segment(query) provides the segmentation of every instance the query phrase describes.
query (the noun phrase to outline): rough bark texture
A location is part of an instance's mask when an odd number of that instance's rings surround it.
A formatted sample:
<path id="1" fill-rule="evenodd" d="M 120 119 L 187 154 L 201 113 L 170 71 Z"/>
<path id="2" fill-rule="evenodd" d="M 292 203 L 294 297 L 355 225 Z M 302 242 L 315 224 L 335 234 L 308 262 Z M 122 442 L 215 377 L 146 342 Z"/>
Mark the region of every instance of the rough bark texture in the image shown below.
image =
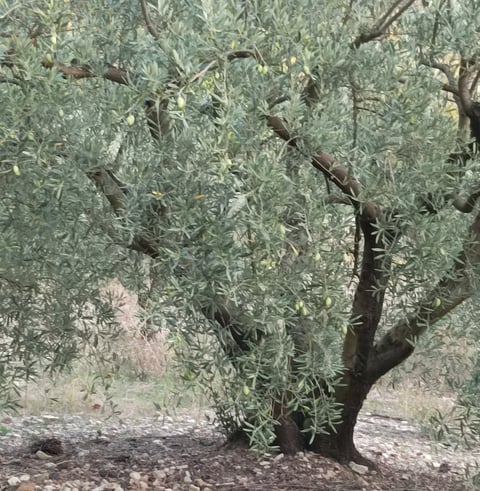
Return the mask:
<path id="1" fill-rule="evenodd" d="M 333 431 L 328 434 L 320 434 L 316 436 L 310 447 L 310 449 L 325 456 L 333 458 L 343 463 L 354 462 L 371 466 L 371 463 L 360 455 L 355 446 L 354 439 L 354 431 L 359 413 L 370 389 L 371 385 L 365 382 L 360 378 L 351 378 L 345 381 L 348 385 L 347 389 L 344 393 L 342 399 L 342 422 Z"/>
<path id="2" fill-rule="evenodd" d="M 281 405 L 280 403 L 274 403 L 273 414 L 278 423 L 275 429 L 276 437 L 276 443 L 284 454 L 292 455 L 305 449 L 305 438 L 293 416 L 286 411 Z"/>

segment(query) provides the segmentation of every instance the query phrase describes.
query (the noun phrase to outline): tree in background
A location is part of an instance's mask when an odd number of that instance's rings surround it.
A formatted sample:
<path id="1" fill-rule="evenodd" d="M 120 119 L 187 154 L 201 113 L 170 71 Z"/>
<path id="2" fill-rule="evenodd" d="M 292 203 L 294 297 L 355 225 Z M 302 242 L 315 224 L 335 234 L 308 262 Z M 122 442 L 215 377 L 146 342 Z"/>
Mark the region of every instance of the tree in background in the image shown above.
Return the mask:
<path id="1" fill-rule="evenodd" d="M 419 336 L 469 298 L 476 297 L 480 254 L 480 218 L 476 204 L 480 195 L 476 141 L 480 143 L 480 105 L 475 100 L 480 72 L 478 44 L 480 19 L 476 2 L 441 0 L 339 1 L 169 0 L 159 1 L 3 1 L 0 17 L 1 169 L 0 217 L 2 250 L 0 315 L 3 323 L 0 380 L 5 388 L 22 375 L 31 375 L 37 366 L 62 367 L 115 333 L 109 301 L 98 293 L 105 281 L 117 275 L 132 291 L 150 289 L 145 314 L 153 323 L 165 319 L 186 379 L 201 383 L 212 399 L 220 420 L 232 438 L 243 430 L 257 449 L 277 444 L 283 452 L 292 453 L 307 448 L 342 461 L 366 461 L 355 449 L 353 434 L 357 416 L 373 384 L 413 353 Z"/>

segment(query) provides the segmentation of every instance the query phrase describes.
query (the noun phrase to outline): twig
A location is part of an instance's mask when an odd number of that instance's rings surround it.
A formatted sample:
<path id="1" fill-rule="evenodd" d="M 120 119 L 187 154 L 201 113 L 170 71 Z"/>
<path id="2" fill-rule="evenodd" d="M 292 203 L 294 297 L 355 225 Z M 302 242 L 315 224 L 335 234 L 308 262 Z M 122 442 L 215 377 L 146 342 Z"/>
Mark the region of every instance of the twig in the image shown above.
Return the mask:
<path id="1" fill-rule="evenodd" d="M 149 14 L 147 9 L 146 0 L 140 0 L 140 3 L 143 17 L 144 17 L 145 24 L 148 31 L 152 36 L 154 39 L 158 39 L 159 35 L 159 34 L 155 27 L 151 21 Z"/>
<path id="2" fill-rule="evenodd" d="M 19 80 L 12 78 L 5 77 L 1 76 L 0 79 L 0 83 L 4 83 L 13 84 L 22 87 L 22 83 Z"/>
<path id="3" fill-rule="evenodd" d="M 11 13 L 17 9 L 22 6 L 22 2 L 17 3 L 19 4 L 14 5 L 8 10 L 3 14 L 0 16 L 0 20 L 3 20 L 8 17 Z"/>

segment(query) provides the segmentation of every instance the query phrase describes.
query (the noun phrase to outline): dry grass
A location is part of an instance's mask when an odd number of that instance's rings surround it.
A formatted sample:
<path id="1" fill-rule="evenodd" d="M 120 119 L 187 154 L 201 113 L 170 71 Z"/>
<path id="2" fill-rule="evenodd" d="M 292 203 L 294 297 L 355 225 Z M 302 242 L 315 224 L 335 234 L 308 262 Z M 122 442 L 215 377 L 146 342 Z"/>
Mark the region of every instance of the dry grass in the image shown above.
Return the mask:
<path id="1" fill-rule="evenodd" d="M 413 383 L 407 379 L 393 388 L 381 383 L 374 387 L 371 391 L 365 403 L 364 408 L 366 411 L 381 415 L 393 417 L 402 418 L 424 424 L 427 424 L 431 417 L 435 415 L 439 412 L 444 413 L 451 411 L 455 404 L 455 395 L 448 392 L 441 393 L 428 391 L 426 388 Z"/>
<path id="2" fill-rule="evenodd" d="M 117 310 L 117 320 L 122 328 L 123 335 L 114 349 L 120 356 L 120 365 L 115 373 L 100 372 L 87 361 L 77 363 L 69 373 L 41 378 L 25 385 L 21 400 L 23 414 L 61 413 L 66 414 L 80 413 L 107 414 L 118 411 L 124 417 L 147 416 L 157 414 L 160 408 L 162 413 L 174 411 L 178 408 L 197 406 L 204 407 L 206 403 L 204 397 L 186 390 L 183 382 L 171 368 L 171 354 L 168 349 L 164 334 L 160 331 L 152 336 L 146 337 L 142 332 L 142 325 L 137 317 L 138 305 L 138 297 L 124 289 L 119 282 L 112 282 L 105 294 L 113 300 Z"/>

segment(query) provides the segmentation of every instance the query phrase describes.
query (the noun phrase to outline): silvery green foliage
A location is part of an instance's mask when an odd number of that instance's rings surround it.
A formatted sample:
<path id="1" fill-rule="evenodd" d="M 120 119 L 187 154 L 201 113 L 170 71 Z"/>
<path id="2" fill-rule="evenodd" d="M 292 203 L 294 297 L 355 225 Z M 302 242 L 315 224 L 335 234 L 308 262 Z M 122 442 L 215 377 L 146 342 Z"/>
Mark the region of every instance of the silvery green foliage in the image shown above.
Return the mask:
<path id="1" fill-rule="evenodd" d="M 463 53 L 474 58 L 478 44 L 475 2 L 440 0 L 416 4 L 399 17 L 382 39 L 352 48 L 352 42 L 375 25 L 391 4 L 383 1 L 223 0 L 161 0 L 147 5 L 159 38 L 149 34 L 137 2 L 39 0 L 32 2 L 3 1 L 0 45 L 1 75 L 17 81 L 1 84 L 0 251 L 0 317 L 3 328 L 0 383 L 7 388 L 15 378 L 34 375 L 37 366 L 60 367 L 81 355 L 95 336 L 107 339 L 115 331 L 108 305 L 98 292 L 108 279 L 118 276 L 132 290 L 141 291 L 148 282 L 145 269 L 156 279 L 148 313 L 153 322 L 167 322 L 184 377 L 201 383 L 215 400 L 222 421 L 233 426 L 246 416 L 255 442 L 262 449 L 273 441 L 272 401 L 281 399 L 290 409 L 309 413 L 307 433 L 321 430 L 336 420 L 336 407 L 331 396 L 341 372 L 341 351 L 356 279 L 352 278 L 355 222 L 351 208 L 328 202 L 338 192 L 309 162 L 309 156 L 321 150 L 332 154 L 364 185 L 359 200 L 379 202 L 400 220 L 406 233 L 386 252 L 393 262 L 382 331 L 412 309 L 428 288 L 443 276 L 460 250 L 471 219 L 448 205 L 448 195 L 466 193 L 477 183 L 478 159 L 470 160 L 460 171 L 452 172 L 446 157 L 456 148 L 457 123 L 439 74 L 423 63 L 432 57 L 442 62 Z M 96 168 L 110 169 L 129 188 L 124 211 L 116 216 L 86 175 Z M 224 304 L 241 325 L 251 349 L 240 352 L 229 334 L 204 318 Z M 266 127 L 265 114 L 280 115 L 303 141 L 298 153 Z M 151 139 L 144 110 L 145 101 L 158 96 L 165 102 L 160 140 Z M 125 248 L 135 237 L 146 234 L 159 245 L 160 254 L 146 267 L 139 255 Z M 63 76 L 61 67 L 45 68 L 45 59 L 69 66 L 72 59 L 89 66 L 98 77 L 76 80 Z M 108 62 L 129 72 L 128 87 L 101 78 Z M 436 198 L 437 214 L 419 213 L 418 199 L 428 192 Z M 255 50 L 257 56 L 230 60 L 227 55 L 237 50 Z M 330 388 L 312 401 L 311 393 L 320 387 Z M 15 54 L 15 69 L 9 68 L 10 48 Z M 386 233 L 380 221 L 377 234 Z"/>

